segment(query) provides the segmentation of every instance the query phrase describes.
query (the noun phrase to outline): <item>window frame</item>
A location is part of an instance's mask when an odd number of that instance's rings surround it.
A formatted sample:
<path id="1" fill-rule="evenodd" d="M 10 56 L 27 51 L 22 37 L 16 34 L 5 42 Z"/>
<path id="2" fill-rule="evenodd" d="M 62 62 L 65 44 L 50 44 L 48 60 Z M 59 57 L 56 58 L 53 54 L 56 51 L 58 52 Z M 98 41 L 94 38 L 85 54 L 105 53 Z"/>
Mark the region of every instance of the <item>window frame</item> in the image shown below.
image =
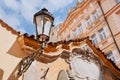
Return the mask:
<path id="1" fill-rule="evenodd" d="M 96 35 L 97 34 L 94 34 L 90 37 L 92 38 L 92 42 L 95 46 L 98 42 Z"/>
<path id="2" fill-rule="evenodd" d="M 78 32 L 81 33 L 83 32 L 83 28 L 81 23 L 78 27 Z"/>
<path id="3" fill-rule="evenodd" d="M 97 20 L 99 16 L 97 11 L 95 10 L 93 13 L 94 20 Z"/>
<path id="4" fill-rule="evenodd" d="M 104 30 L 104 28 L 101 28 L 98 32 L 101 40 L 102 40 L 106 39 L 106 34 Z"/>
<path id="5" fill-rule="evenodd" d="M 91 18 L 89 16 L 87 19 L 87 26 L 91 26 L 92 22 Z"/>
<path id="6" fill-rule="evenodd" d="M 115 64 L 116 60 L 114 56 L 114 54 L 111 50 L 107 55 L 107 59 L 112 60 Z"/>

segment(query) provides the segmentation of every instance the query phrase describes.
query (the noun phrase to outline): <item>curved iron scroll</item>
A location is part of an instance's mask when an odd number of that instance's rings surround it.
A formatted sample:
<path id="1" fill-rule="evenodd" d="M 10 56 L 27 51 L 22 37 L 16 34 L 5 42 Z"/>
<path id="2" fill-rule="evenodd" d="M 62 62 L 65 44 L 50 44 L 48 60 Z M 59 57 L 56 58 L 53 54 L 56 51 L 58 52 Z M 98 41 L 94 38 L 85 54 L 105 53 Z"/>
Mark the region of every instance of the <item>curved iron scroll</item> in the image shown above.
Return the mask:
<path id="1" fill-rule="evenodd" d="M 19 64 L 20 64 L 18 71 L 18 75 L 21 76 L 22 74 L 22 73 L 26 72 L 36 57 L 41 55 L 43 52 L 41 48 L 40 50 L 38 50 L 31 55 L 28 56 L 22 59 Z"/>

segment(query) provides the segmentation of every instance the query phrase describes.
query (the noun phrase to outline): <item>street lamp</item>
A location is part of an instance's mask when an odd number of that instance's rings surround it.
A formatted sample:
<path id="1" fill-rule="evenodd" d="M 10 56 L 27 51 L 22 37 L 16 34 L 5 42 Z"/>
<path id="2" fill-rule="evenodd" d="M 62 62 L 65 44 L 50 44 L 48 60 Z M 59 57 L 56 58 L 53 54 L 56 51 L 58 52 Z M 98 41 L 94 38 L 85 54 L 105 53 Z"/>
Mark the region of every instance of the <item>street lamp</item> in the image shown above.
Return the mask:
<path id="1" fill-rule="evenodd" d="M 19 62 L 20 65 L 18 70 L 18 74 L 19 76 L 23 74 L 22 73 L 26 72 L 36 57 L 41 55 L 43 52 L 45 46 L 49 40 L 49 36 L 50 36 L 51 29 L 53 26 L 54 18 L 50 12 L 47 12 L 49 11 L 45 8 L 42 9 L 38 12 L 34 14 L 34 19 L 33 20 L 35 25 L 36 31 L 36 36 L 37 40 L 39 43 L 38 44 L 40 45 L 40 49 L 36 50 L 33 54 L 26 57 L 22 59 L 20 63 Z"/>
<path id="2" fill-rule="evenodd" d="M 65 40 L 60 41 L 56 42 L 53 42 L 47 43 L 49 40 L 51 29 L 53 26 L 54 18 L 50 12 L 48 12 L 48 10 L 44 8 L 42 9 L 38 12 L 34 14 L 34 22 L 36 30 L 36 37 L 38 42 L 40 42 L 37 44 L 40 44 L 40 48 L 34 52 L 32 52 L 34 53 L 22 59 L 19 64 L 18 72 L 18 76 L 19 76 L 23 75 L 21 74 L 27 71 L 30 66 L 37 56 L 40 56 L 44 51 L 45 44 L 46 45 L 50 46 L 49 45 L 51 46 L 49 47 L 61 45 L 63 46 L 60 48 L 69 50 L 69 46 L 68 46 L 72 41 L 73 45 L 78 45 L 79 43 L 80 42 L 85 40 L 88 45 L 93 48 L 98 56 L 103 58 L 104 60 L 102 61 L 106 63 L 104 64 L 108 63 L 104 56 L 100 54 L 101 55 L 98 55 L 98 51 L 93 47 L 92 43 L 88 40 L 85 39 L 88 39 L 88 37 L 82 38 L 72 39 L 67 41 Z M 89 59 L 91 56 L 91 58 L 96 60 L 96 58 L 95 58 L 89 54 L 85 54 L 86 56 L 87 57 L 82 57 L 85 59 L 89 61 L 88 57 Z M 67 53 L 65 54 L 60 55 L 61 57 L 66 59 L 70 57 L 70 54 Z M 44 74 L 43 79 L 46 75 L 46 72 L 45 75 Z M 88 79 L 88 77 L 85 78 Z M 49 69 L 48 67 L 48 69 L 47 72 Z M 111 67 L 111 64 L 110 65 Z"/>
<path id="3" fill-rule="evenodd" d="M 37 56 L 41 56 L 42 53 L 43 55 L 44 49 L 46 46 L 47 45 L 56 46 L 65 44 L 64 45 L 66 45 L 72 42 L 79 42 L 83 39 L 79 39 L 66 41 L 65 40 L 56 42 L 54 44 L 53 42 L 47 43 L 49 40 L 51 30 L 53 26 L 54 18 L 50 12 L 47 12 L 49 11 L 45 8 L 42 9 L 38 12 L 34 14 L 33 23 L 34 21 L 36 32 L 36 37 L 37 41 L 40 46 L 40 48 L 34 52 L 32 53 L 34 54 L 29 55 L 21 60 L 19 64 L 18 75 L 21 76 L 22 74 L 23 73 L 27 71 L 30 66 Z M 65 46 L 63 47 L 67 48 Z"/>
<path id="4" fill-rule="evenodd" d="M 54 18 L 50 12 L 47 12 L 49 11 L 45 8 L 42 9 L 38 12 L 34 14 L 34 22 L 36 30 L 36 34 L 37 40 L 38 40 L 40 44 L 43 44 L 40 46 L 44 47 L 44 43 L 46 46 L 46 44 L 49 40 L 49 36 L 50 36 L 51 29 L 53 26 Z"/>

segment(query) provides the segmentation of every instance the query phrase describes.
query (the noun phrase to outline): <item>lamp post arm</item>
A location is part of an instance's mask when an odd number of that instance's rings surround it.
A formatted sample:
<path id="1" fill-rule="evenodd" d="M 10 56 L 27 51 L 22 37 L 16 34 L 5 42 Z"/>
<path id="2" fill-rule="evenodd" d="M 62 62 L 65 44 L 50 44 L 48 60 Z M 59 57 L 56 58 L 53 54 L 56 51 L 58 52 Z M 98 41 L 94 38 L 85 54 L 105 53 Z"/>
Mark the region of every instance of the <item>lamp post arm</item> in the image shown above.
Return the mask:
<path id="1" fill-rule="evenodd" d="M 41 55 L 43 53 L 42 49 L 35 51 L 33 54 L 26 57 L 21 60 L 19 64 L 20 64 L 18 71 L 18 75 L 21 76 L 22 74 L 22 73 L 26 72 L 36 57 Z"/>

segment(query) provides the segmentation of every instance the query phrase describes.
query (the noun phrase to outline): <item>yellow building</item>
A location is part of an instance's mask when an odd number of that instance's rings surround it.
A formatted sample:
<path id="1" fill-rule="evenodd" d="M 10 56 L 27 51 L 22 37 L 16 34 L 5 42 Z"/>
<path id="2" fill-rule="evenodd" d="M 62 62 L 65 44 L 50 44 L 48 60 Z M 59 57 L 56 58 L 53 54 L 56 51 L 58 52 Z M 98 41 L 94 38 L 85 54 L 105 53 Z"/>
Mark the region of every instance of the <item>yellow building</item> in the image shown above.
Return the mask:
<path id="1" fill-rule="evenodd" d="M 57 38 L 58 42 L 60 40 L 68 40 L 76 38 L 80 38 L 84 37 L 89 36 L 89 39 L 92 40 L 93 44 L 98 48 L 104 52 L 104 55 L 106 55 L 108 59 L 112 60 L 120 69 L 120 0 L 78 0 L 78 1 L 75 7 L 71 8 L 68 13 L 68 15 L 66 19 L 59 28 L 59 30 Z M 67 35 L 64 35 L 65 34 Z"/>
<path id="2" fill-rule="evenodd" d="M 91 41 L 87 38 L 85 38 L 69 41 L 67 43 L 64 41 L 53 42 L 48 44 L 44 50 L 43 54 L 40 55 L 35 58 L 35 59 L 27 70 L 27 71 L 20 73 L 23 68 L 27 68 L 28 67 L 25 67 L 31 56 L 34 55 L 33 52 L 35 53 L 35 52 L 39 47 L 38 42 L 37 44 L 36 40 L 33 35 L 29 36 L 28 34 L 21 35 L 21 34 L 17 32 L 4 22 L 1 19 L 0 22 L 0 38 L 1 36 L 0 45 L 1 43 L 0 52 L 0 80 L 83 80 L 90 79 L 101 80 L 105 79 L 106 80 L 115 80 L 120 79 L 120 73 L 119 69 L 115 67 L 115 65 L 105 58 L 101 51 L 94 46 L 92 45 Z M 26 59 L 26 60 L 23 64 L 22 62 Z"/>
<path id="3" fill-rule="evenodd" d="M 76 7 L 74 7 L 68 12 L 68 16 L 64 22 L 53 29 L 52 30 L 51 37 L 50 41 L 44 49 L 43 54 L 39 55 L 33 59 L 34 56 L 33 56 L 40 47 L 35 38 L 34 35 L 28 35 L 27 33 L 23 34 L 21 34 L 13 29 L 11 27 L 1 20 L 0 21 L 0 75 L 0 80 L 119 80 L 120 78 L 120 71 L 118 67 L 120 67 L 119 49 L 118 50 L 116 46 L 120 47 L 120 38 L 119 16 L 120 12 L 119 5 L 115 0 L 99 0 L 100 4 L 95 0 L 78 0 Z M 30 66 L 25 64 L 32 60 L 32 62 Z M 111 31 L 110 33 L 109 26 L 114 36 L 114 39 L 111 35 Z M 102 6 L 103 12 L 102 11 L 100 6 Z M 108 60 L 111 59 L 112 61 Z M 89 35 L 89 40 L 88 38 Z M 76 38 L 81 38 L 79 39 Z"/>
<path id="4" fill-rule="evenodd" d="M 21 60 L 30 55 L 37 49 L 39 48 L 39 46 L 34 38 L 34 35 L 28 36 L 28 34 L 21 35 L 20 33 L 16 31 L 4 22 L 1 19 L 0 21 L 0 38 L 1 36 L 0 45 L 0 80 L 44 80 L 44 75 L 46 70 L 49 70 L 49 74 L 48 72 L 46 79 L 49 80 L 56 80 L 59 72 L 62 70 L 64 70 L 69 69 L 69 65 L 65 63 L 65 61 L 63 59 L 59 58 L 58 57 L 59 54 L 49 55 L 41 55 L 41 57 L 37 57 L 37 60 L 36 60 L 32 63 L 30 67 L 24 74 L 20 75 L 18 75 L 20 64 Z"/>
<path id="5" fill-rule="evenodd" d="M 0 80 L 7 80 L 10 75 L 15 68 L 16 67 L 23 56 L 22 54 L 24 53 L 21 49 L 19 44 L 17 40 L 17 38 L 19 34 L 9 26 L 1 20 L 0 21 L 0 38 L 1 36 L 0 45 L 1 43 L 0 50 Z"/>

